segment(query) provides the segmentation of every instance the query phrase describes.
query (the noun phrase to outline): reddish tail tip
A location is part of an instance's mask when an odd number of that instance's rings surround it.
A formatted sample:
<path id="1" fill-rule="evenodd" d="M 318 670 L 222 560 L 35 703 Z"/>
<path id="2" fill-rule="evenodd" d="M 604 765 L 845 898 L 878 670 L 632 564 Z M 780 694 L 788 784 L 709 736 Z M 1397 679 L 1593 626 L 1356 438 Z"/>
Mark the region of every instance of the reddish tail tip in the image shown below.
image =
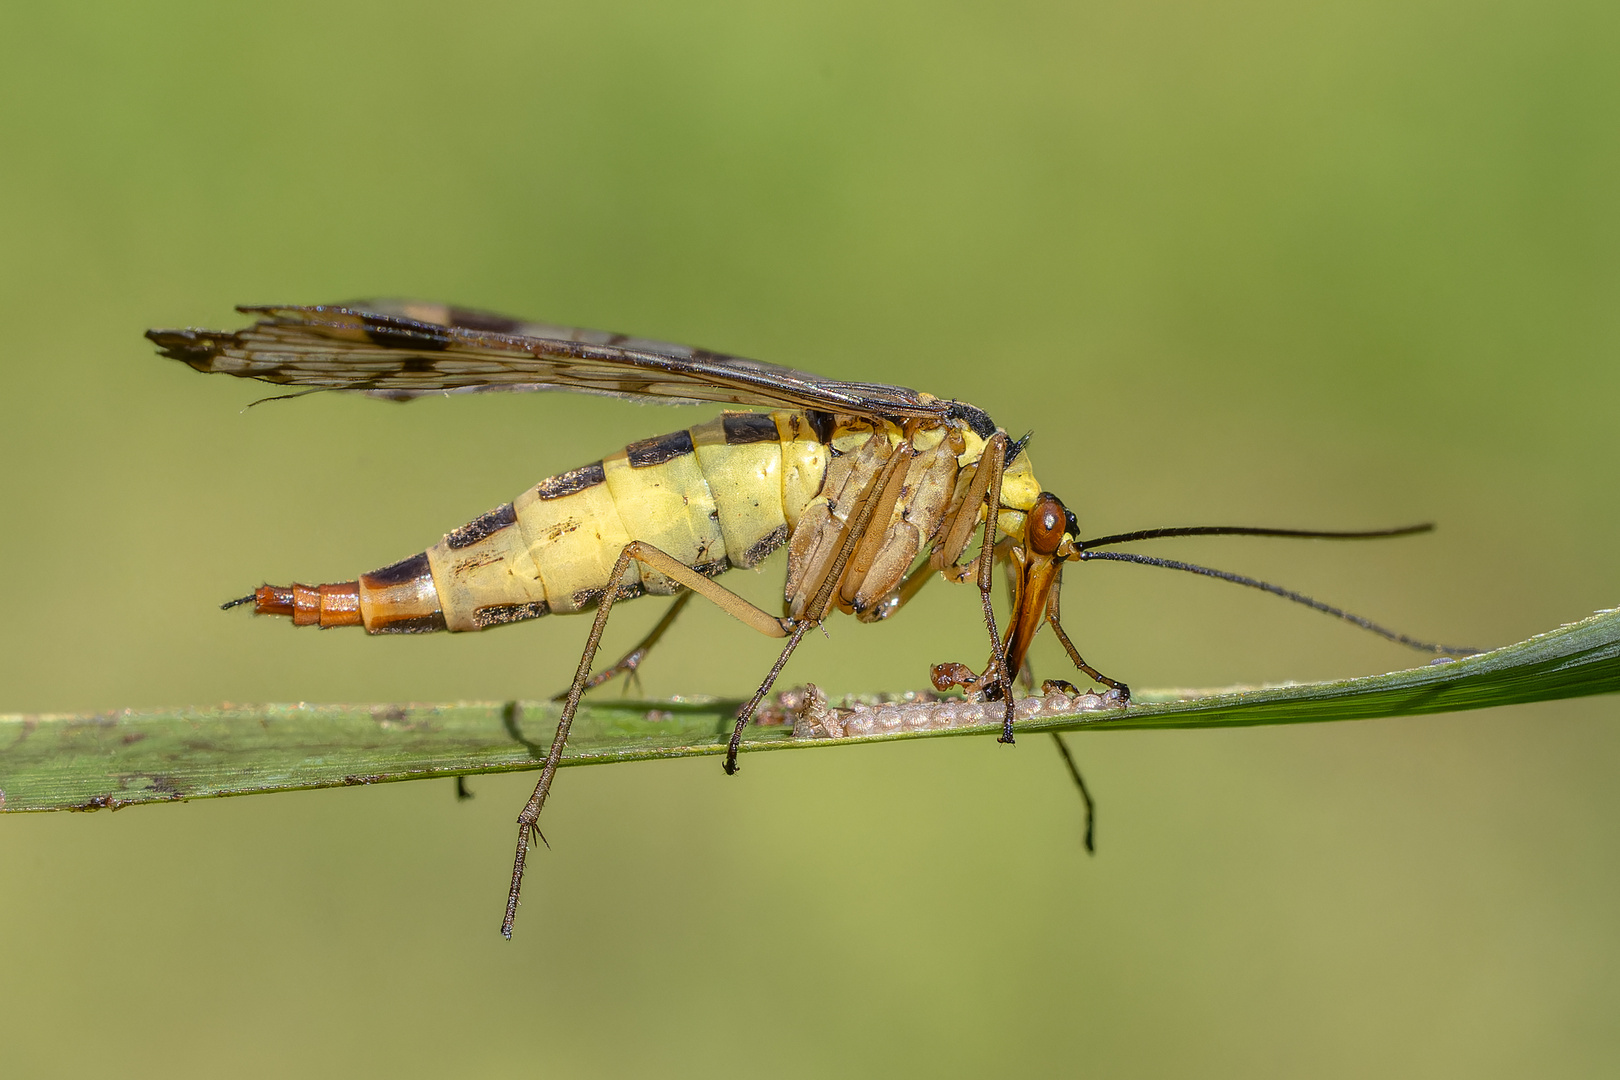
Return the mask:
<path id="1" fill-rule="evenodd" d="M 262 585 L 252 594 L 221 605 L 227 609 L 253 602 L 255 614 L 291 617 L 296 625 L 315 625 L 329 627 L 362 624 L 357 583 L 351 582 L 310 586 L 298 584 L 287 586 Z"/>

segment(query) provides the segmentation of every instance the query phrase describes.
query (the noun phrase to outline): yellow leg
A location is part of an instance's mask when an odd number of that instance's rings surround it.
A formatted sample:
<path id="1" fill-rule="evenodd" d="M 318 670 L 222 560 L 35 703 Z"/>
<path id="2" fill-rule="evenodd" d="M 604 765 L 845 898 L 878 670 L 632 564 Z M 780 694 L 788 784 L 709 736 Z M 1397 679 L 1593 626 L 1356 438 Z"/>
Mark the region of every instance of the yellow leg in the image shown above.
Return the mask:
<path id="1" fill-rule="evenodd" d="M 519 833 L 507 906 L 501 929 L 503 936 L 509 938 L 515 921 L 529 843 L 555 775 L 581 697 L 590 679 L 591 667 L 616 597 L 625 583 L 633 563 L 638 562 L 664 574 L 704 596 L 732 616 L 768 636 L 785 637 L 793 632 L 792 645 L 797 643 L 808 623 L 795 628 L 790 621 L 769 614 L 648 543 L 633 541 L 623 548 L 602 594 L 588 640 L 566 698 L 556 733 L 533 794 L 518 817 Z M 786 652 L 773 671 L 773 677 L 786 660 Z"/>
<path id="2" fill-rule="evenodd" d="M 887 602 L 877 605 L 861 616 L 862 621 L 874 622 L 889 618 L 913 599 L 937 572 L 953 583 L 967 581 L 966 568 L 956 564 L 966 547 L 989 485 L 989 470 L 976 472 L 955 515 L 940 528 L 945 537 L 924 562 L 910 572 Z M 1013 541 L 1010 537 L 998 541 L 995 558 L 1004 560 Z M 1014 579 L 1009 577 L 1010 588 Z"/>
<path id="3" fill-rule="evenodd" d="M 839 577 L 841 599 L 847 603 L 854 600 L 883 543 L 886 527 L 903 488 L 909 464 L 915 455 L 914 447 L 908 441 L 898 447 L 872 485 L 870 506 L 865 508 L 864 519 L 846 565 Z"/>
<path id="4" fill-rule="evenodd" d="M 999 433 L 986 445 L 957 514 L 945 531 L 945 536 L 930 558 L 929 565 L 933 569 L 946 571 L 948 577 L 955 581 L 965 580 L 964 576 L 953 575 L 950 571 L 960 569 L 955 565 L 969 542 L 979 509 L 991 489 L 992 467 L 995 473 L 996 504 L 999 504 L 999 474 L 1006 441 L 1004 433 Z M 994 507 L 988 509 L 989 517 L 995 518 Z M 993 467 L 991 461 L 993 456 L 995 460 Z"/>
<path id="5" fill-rule="evenodd" d="M 637 673 L 640 665 L 652 648 L 657 644 L 689 602 L 694 593 L 688 590 L 680 593 L 658 622 L 642 640 L 613 664 L 592 675 L 584 688 L 588 692 L 622 674 L 627 675 L 627 687 L 637 683 Z M 552 701 L 562 701 L 566 699 L 568 691 L 564 690 L 553 697 Z"/>

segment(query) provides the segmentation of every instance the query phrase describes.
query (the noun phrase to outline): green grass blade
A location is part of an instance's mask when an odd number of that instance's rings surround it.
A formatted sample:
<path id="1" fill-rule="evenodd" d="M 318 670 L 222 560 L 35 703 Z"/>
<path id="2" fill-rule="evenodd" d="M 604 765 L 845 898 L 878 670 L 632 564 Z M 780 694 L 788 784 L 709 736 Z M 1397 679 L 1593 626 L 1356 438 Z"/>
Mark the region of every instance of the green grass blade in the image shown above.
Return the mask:
<path id="1" fill-rule="evenodd" d="M 13 812 L 116 807 L 140 803 L 528 769 L 542 761 L 559 709 L 549 702 L 418 705 L 278 705 L 130 711 L 93 715 L 0 715 L 0 810 Z M 1360 719 L 1462 710 L 1620 691 L 1620 611 L 1609 611 L 1508 647 L 1449 663 L 1342 681 L 1209 692 L 1145 692 L 1130 708 L 1038 716 L 1020 723 L 1019 731 L 1230 726 Z M 691 700 L 658 703 L 615 701 L 581 707 L 563 764 L 586 764 L 722 753 L 737 701 Z M 937 731 L 898 732 L 852 739 L 795 739 L 786 725 L 752 727 L 743 750 L 784 749 L 993 732 L 997 724 Z"/>

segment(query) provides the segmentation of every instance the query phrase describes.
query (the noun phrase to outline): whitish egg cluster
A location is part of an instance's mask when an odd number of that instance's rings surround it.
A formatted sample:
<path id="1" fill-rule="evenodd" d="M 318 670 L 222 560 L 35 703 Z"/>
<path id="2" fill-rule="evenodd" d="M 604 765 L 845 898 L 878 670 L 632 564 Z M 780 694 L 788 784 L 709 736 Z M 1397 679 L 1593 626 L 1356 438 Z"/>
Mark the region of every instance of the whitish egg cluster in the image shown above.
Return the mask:
<path id="1" fill-rule="evenodd" d="M 777 707 L 792 721 L 794 739 L 832 739 L 954 729 L 1001 724 L 1004 714 L 1004 704 L 916 693 L 876 702 L 850 701 L 841 706 L 830 706 L 821 690 L 812 684 L 778 694 Z M 1120 708 L 1121 704 L 1117 692 L 1070 694 L 1054 689 L 1042 696 L 1024 697 L 1015 702 L 1015 716 L 1017 720 Z"/>

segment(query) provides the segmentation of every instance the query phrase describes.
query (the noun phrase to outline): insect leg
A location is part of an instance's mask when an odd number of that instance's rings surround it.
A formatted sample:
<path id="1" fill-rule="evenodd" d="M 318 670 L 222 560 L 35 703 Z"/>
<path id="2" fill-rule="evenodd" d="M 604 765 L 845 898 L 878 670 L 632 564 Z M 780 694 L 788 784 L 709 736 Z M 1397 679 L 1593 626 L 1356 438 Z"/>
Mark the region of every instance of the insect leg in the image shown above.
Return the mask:
<path id="1" fill-rule="evenodd" d="M 694 595 L 693 591 L 685 591 L 680 594 L 659 621 L 642 641 L 613 664 L 592 676 L 584 687 L 587 692 L 621 674 L 626 674 L 630 680 L 635 680 L 637 670 L 651 648 L 656 645 Z M 565 700 L 568 694 L 566 690 L 552 697 L 553 702 Z"/>
<path id="2" fill-rule="evenodd" d="M 891 513 L 908 466 L 915 453 L 914 445 L 907 441 L 898 448 L 855 500 L 841 534 L 838 548 L 816 579 L 804 584 L 811 597 L 802 610 L 804 616 L 795 622 L 780 619 L 784 626 L 793 625 L 791 637 L 777 661 L 753 697 L 738 713 L 723 767 L 728 775 L 734 774 L 742 734 L 759 703 L 768 691 L 807 630 L 825 619 L 845 578 L 846 567 L 854 566 L 860 573 L 866 573 L 859 560 L 868 559 L 876 545 L 870 538 L 875 522 L 882 522 Z"/>
<path id="3" fill-rule="evenodd" d="M 1069 655 L 1076 668 L 1098 683 L 1105 686 L 1118 693 L 1122 705 L 1129 702 L 1130 692 L 1128 685 L 1103 675 L 1084 661 L 1062 627 L 1060 621 L 1059 598 L 1061 587 L 1061 572 L 1049 593 L 1046 611 L 1046 620 Z"/>
<path id="4" fill-rule="evenodd" d="M 928 567 L 941 570 L 950 581 L 966 581 L 966 566 L 955 563 L 966 546 L 982 501 L 985 505 L 985 523 L 983 539 L 977 561 L 977 580 L 985 622 L 992 646 L 992 657 L 984 672 L 977 677 L 964 665 L 954 663 L 935 666 L 933 680 L 941 692 L 955 685 L 975 687 L 991 698 L 998 689 L 1005 704 L 1003 732 L 998 741 L 1013 744 L 1014 703 L 1005 650 L 996 622 L 992 603 L 993 567 L 999 549 L 996 542 L 1000 504 L 1001 479 L 1005 463 L 1007 439 L 1004 432 L 999 431 L 987 442 L 968 489 L 939 546 L 930 557 Z M 910 578 L 902 587 L 903 598 L 915 593 L 920 583 L 907 593 L 905 587 L 913 584 Z"/>
<path id="5" fill-rule="evenodd" d="M 979 468 L 989 473 L 985 490 L 986 516 L 983 539 L 978 562 L 978 587 L 986 626 L 992 646 L 992 666 L 996 683 L 1000 686 L 1005 706 L 1002 735 L 997 740 L 1003 744 L 1013 744 L 1014 703 L 1011 679 L 1000 634 L 997 628 L 992 600 L 994 559 L 1000 502 L 1001 484 L 1007 440 L 1005 433 L 999 430 L 987 443 Z"/>
<path id="6" fill-rule="evenodd" d="M 1094 833 L 1095 811 L 1094 804 L 1075 760 L 1059 732 L 1051 732 L 1053 739 L 1078 789 L 1084 804 L 1085 812 L 1085 824 L 1084 845 L 1088 853 L 1094 853 Z"/>
<path id="7" fill-rule="evenodd" d="M 604 588 L 587 642 L 565 701 L 556 732 L 535 789 L 518 818 L 519 831 L 510 890 L 502 927 L 502 936 L 510 938 L 517 911 L 529 843 L 553 781 L 581 697 L 590 678 L 591 668 L 613 605 L 635 562 L 647 565 L 708 598 L 732 616 L 768 636 L 785 637 L 789 632 L 787 620 L 773 616 L 650 544 L 634 540 L 623 548 Z"/>
<path id="8" fill-rule="evenodd" d="M 933 569 L 945 571 L 949 577 L 952 570 L 961 570 L 955 565 L 969 542 L 980 504 L 990 488 L 991 470 L 987 463 L 992 448 L 988 443 L 959 508 L 939 546 L 930 557 L 928 566 Z M 999 433 L 1003 447 L 1006 443 L 1004 434 Z M 961 575 L 952 580 L 965 580 Z"/>
<path id="9" fill-rule="evenodd" d="M 952 571 L 948 568 L 943 571 L 933 565 L 934 559 L 930 556 L 909 572 L 896 590 L 878 604 L 857 617 L 863 622 L 879 622 L 891 617 L 907 604 L 939 573 L 949 577 Z M 1013 538 L 1004 537 L 997 543 L 996 560 L 1002 562 L 1015 545 Z M 1015 568 L 1010 565 L 1006 567 L 1010 595 L 1016 598 Z"/>
<path id="10" fill-rule="evenodd" d="M 781 654 L 751 699 L 739 710 L 732 735 L 729 741 L 724 768 L 727 775 L 733 775 L 737 771 L 736 758 L 739 751 L 742 734 L 758 706 L 773 685 L 788 660 L 808 630 L 817 624 L 804 619 L 797 624 Z"/>

